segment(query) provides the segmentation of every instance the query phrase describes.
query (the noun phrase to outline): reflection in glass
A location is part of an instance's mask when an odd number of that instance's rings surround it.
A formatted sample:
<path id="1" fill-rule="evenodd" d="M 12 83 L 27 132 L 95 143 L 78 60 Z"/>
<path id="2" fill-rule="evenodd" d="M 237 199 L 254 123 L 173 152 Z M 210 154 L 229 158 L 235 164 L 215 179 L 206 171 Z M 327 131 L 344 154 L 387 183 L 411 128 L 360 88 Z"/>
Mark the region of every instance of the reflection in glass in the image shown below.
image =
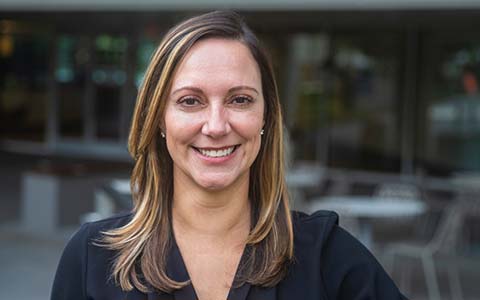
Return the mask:
<path id="1" fill-rule="evenodd" d="M 0 20 L 0 134 L 2 138 L 38 141 L 44 140 L 45 135 L 47 92 L 48 64 L 49 39 L 41 27 L 35 27 L 15 21 Z"/>
<path id="2" fill-rule="evenodd" d="M 119 133 L 120 109 L 120 88 L 113 86 L 107 86 L 103 85 L 96 88 L 95 99 L 97 100 L 95 103 L 95 117 L 97 124 L 97 136 L 100 138 L 114 139 L 118 137 Z"/>
<path id="3" fill-rule="evenodd" d="M 120 120 L 122 96 L 122 89 L 125 84 L 127 78 L 126 69 L 126 60 L 128 41 L 125 37 L 104 34 L 100 34 L 95 39 L 95 61 L 91 75 L 91 79 L 94 85 L 94 106 L 96 127 L 95 130 L 96 135 L 99 139 L 118 140 L 120 136 L 121 125 Z"/>
<path id="4" fill-rule="evenodd" d="M 137 62 L 136 66 L 137 66 L 135 73 L 135 84 L 138 90 L 143 80 L 144 74 L 149 63 L 151 57 L 155 49 L 156 45 L 154 40 L 149 38 L 142 38 L 139 43 L 137 53 Z"/>
<path id="5" fill-rule="evenodd" d="M 90 59 L 88 38 L 83 37 L 63 35 L 58 37 L 56 46 L 57 56 L 57 61 L 55 71 L 56 87 L 59 104 L 59 128 L 61 137 L 72 137 L 81 138 L 84 133 L 84 128 L 83 124 L 84 120 L 84 100 L 86 91 L 87 65 Z"/>
<path id="6" fill-rule="evenodd" d="M 430 172 L 471 171 L 480 171 L 480 165 L 480 107 L 480 98 L 478 83 L 478 79 L 480 75 L 480 43 L 476 42 L 474 38 L 454 39 L 443 37 L 437 37 L 430 40 L 426 49 L 430 53 L 427 58 L 427 69 L 430 73 L 426 74 L 425 83 L 426 88 L 422 98 L 422 115 L 419 122 L 421 133 L 421 137 L 417 151 L 426 168 L 433 165 L 437 165 L 439 170 L 430 170 Z"/>
<path id="7" fill-rule="evenodd" d="M 333 38 L 327 35 L 303 35 L 294 39 L 300 78 L 294 125 L 292 129 L 292 137 L 296 160 L 317 160 L 331 167 L 353 168 L 398 171 L 399 146 L 398 95 L 399 56 L 398 52 L 400 41 L 395 35 L 386 35 L 381 38 L 358 34 L 356 35 L 340 35 Z"/>
<path id="8" fill-rule="evenodd" d="M 116 37 L 104 34 L 97 37 L 95 44 L 95 68 L 92 73 L 92 79 L 94 83 L 101 85 L 103 84 L 120 86 L 124 84 L 126 80 L 126 73 L 123 65 L 127 48 L 127 39 L 122 37 Z"/>

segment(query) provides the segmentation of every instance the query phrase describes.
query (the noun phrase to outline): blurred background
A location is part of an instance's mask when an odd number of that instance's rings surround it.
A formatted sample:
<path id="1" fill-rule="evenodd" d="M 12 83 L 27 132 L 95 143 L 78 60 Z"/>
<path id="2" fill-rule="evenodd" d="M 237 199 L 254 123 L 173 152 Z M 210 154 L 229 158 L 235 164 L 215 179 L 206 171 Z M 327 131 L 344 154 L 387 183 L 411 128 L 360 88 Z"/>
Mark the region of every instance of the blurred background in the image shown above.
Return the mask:
<path id="1" fill-rule="evenodd" d="M 234 9 L 240 12 L 265 44 L 271 54 L 277 75 L 288 135 L 287 143 L 289 166 L 287 179 L 294 209 L 310 212 L 319 209 L 333 209 L 341 215 L 341 223 L 370 249 L 411 299 L 480 299 L 480 152 L 480 1 L 470 0 L 363 0 L 246 1 L 140 0 L 0 0 L 0 266 L 0 299 L 48 299 L 55 269 L 66 241 L 81 223 L 102 218 L 131 207 L 128 180 L 132 165 L 126 149 L 126 141 L 136 95 L 150 57 L 161 37 L 173 24 L 189 16 L 214 9 Z"/>

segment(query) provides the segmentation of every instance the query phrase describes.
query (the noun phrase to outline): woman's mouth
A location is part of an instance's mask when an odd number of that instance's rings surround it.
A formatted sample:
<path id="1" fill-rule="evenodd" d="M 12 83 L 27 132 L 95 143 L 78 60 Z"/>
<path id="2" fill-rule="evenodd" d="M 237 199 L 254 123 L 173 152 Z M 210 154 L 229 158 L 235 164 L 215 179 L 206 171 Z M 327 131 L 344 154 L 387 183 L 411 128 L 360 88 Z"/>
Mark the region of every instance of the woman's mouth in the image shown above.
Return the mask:
<path id="1" fill-rule="evenodd" d="M 202 148 L 192 147 L 198 152 L 202 155 L 208 157 L 212 158 L 216 158 L 225 157 L 230 155 L 237 149 L 239 145 L 235 145 L 233 146 L 221 148 Z"/>

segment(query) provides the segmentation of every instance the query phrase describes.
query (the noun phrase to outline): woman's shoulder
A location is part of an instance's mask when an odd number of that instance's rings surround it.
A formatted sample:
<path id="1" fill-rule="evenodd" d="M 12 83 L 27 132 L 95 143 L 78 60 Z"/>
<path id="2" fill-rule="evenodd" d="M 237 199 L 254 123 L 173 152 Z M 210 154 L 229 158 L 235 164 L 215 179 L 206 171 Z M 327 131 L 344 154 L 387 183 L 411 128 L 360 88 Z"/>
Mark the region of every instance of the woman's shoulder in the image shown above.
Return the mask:
<path id="1" fill-rule="evenodd" d="M 132 213 L 122 213 L 107 218 L 91 222 L 83 223 L 70 238 L 65 247 L 62 257 L 69 257 L 70 259 L 79 258 L 84 258 L 91 247 L 102 249 L 104 247 L 95 247 L 96 243 L 102 240 L 104 233 L 114 229 L 122 227 L 130 221 L 132 217 Z"/>
<path id="2" fill-rule="evenodd" d="M 324 258 L 329 255 L 333 255 L 336 259 L 339 252 L 352 252 L 348 256 L 357 262 L 364 259 L 371 259 L 372 255 L 357 239 L 339 225 L 339 217 L 337 212 L 321 210 L 309 214 L 298 212 L 292 212 L 292 221 L 294 229 L 295 243 L 296 249 L 302 252 L 308 252 L 313 251 Z"/>
<path id="3" fill-rule="evenodd" d="M 347 268 L 360 265 L 368 265 L 375 264 L 376 260 L 368 250 L 354 237 L 339 225 L 339 218 L 338 214 L 332 211 L 325 211 L 321 210 L 311 214 L 307 214 L 299 212 L 292 212 L 293 220 L 296 255 L 297 260 L 308 265 L 313 261 L 318 260 L 323 266 L 322 268 L 324 272 L 330 270 L 338 270 L 340 264 Z"/>
<path id="4" fill-rule="evenodd" d="M 84 223 L 80 228 L 74 235 L 85 235 L 93 239 L 99 238 L 102 234 L 104 232 L 118 228 L 119 228 L 125 225 L 132 219 L 133 213 L 129 212 L 123 212 L 113 216 L 95 221 L 89 222 Z"/>
<path id="5" fill-rule="evenodd" d="M 299 212 L 292 212 L 295 240 L 295 263 L 293 268 L 297 277 L 304 278 L 303 282 L 312 277 L 320 277 L 316 282 L 321 284 L 328 299 L 372 299 L 377 297 L 381 299 L 405 299 L 370 251 L 354 237 L 339 225 L 339 216 L 333 211 L 318 211 L 311 214 L 307 214 Z"/>
<path id="6" fill-rule="evenodd" d="M 306 242 L 308 241 L 325 242 L 335 229 L 338 225 L 339 219 L 338 214 L 332 211 L 320 210 L 309 214 L 302 212 L 296 211 L 292 211 L 292 221 L 294 230 L 294 234 L 297 240 Z"/>
<path id="7" fill-rule="evenodd" d="M 128 223 L 132 215 L 129 213 L 124 213 L 112 217 L 97 221 L 84 223 L 72 236 L 66 245 L 59 262 L 52 289 L 51 295 L 51 299 L 65 300 L 86 299 L 88 293 L 86 288 L 97 284 L 101 285 L 108 280 L 110 264 L 113 253 L 104 247 L 96 247 L 95 242 L 101 241 L 102 233 L 122 226 Z M 113 291 L 117 292 L 113 285 L 108 287 Z M 106 289 L 103 284 L 102 289 Z"/>
<path id="8" fill-rule="evenodd" d="M 300 223 L 331 222 L 338 223 L 338 215 L 336 212 L 327 210 L 319 210 L 309 214 L 304 212 L 298 211 L 293 211 L 291 212 L 292 216 L 292 219 L 294 223 Z"/>

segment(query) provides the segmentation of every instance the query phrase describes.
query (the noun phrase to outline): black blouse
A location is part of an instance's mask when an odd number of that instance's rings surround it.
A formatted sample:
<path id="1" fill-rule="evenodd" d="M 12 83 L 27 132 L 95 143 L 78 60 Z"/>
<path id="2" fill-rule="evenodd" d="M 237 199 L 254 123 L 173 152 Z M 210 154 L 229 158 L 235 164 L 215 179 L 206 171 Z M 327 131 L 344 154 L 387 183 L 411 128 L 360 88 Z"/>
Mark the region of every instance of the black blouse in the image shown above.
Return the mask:
<path id="1" fill-rule="evenodd" d="M 373 256 L 363 245 L 338 225 L 338 216 L 334 212 L 319 211 L 311 215 L 293 212 L 295 258 L 286 277 L 276 287 L 264 288 L 247 284 L 231 289 L 227 298 L 229 300 L 283 300 L 302 299 L 329 300 L 406 299 Z M 109 271 L 116 252 L 93 245 L 92 241 L 99 238 L 100 232 L 123 226 L 131 218 L 131 214 L 114 217 L 100 221 L 84 224 L 69 241 L 59 263 L 51 295 L 51 300 L 118 300 L 122 299 L 135 300 L 197 300 L 195 290 L 191 284 L 170 294 L 155 291 L 145 294 L 136 289 L 126 292 L 114 283 Z M 167 258 L 167 274 L 173 279 L 179 281 L 190 280 L 178 247 L 174 244 Z"/>

